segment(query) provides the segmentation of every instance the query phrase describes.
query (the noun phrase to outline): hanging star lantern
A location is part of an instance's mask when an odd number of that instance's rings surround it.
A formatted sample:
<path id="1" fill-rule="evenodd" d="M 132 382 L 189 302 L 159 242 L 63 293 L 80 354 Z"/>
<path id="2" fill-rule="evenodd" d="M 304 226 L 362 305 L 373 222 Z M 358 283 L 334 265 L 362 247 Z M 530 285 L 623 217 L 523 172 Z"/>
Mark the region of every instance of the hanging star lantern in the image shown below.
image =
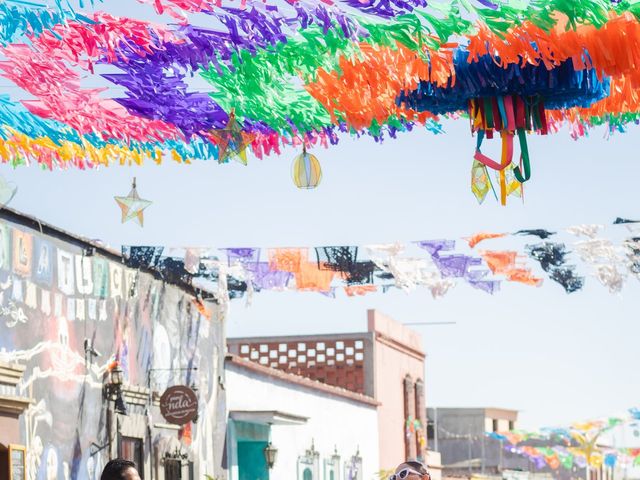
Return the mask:
<path id="1" fill-rule="evenodd" d="M 254 139 L 256 135 L 247 133 L 242 130 L 242 125 L 236 120 L 234 111 L 229 114 L 229 119 L 225 128 L 211 131 L 210 135 L 215 142 L 218 148 L 218 159 L 219 163 L 226 163 L 229 158 L 237 157 L 242 164 L 247 165 L 246 149 Z"/>
<path id="2" fill-rule="evenodd" d="M 472 177 L 471 181 L 472 191 L 479 203 L 482 204 L 486 197 L 486 196 L 490 189 L 490 181 L 486 166 L 485 166 L 476 160 L 474 160 L 472 167 Z"/>
<path id="3" fill-rule="evenodd" d="M 121 209 L 122 213 L 122 224 L 130 220 L 135 220 L 142 228 L 144 221 L 143 212 L 152 202 L 140 198 L 137 192 L 136 185 L 136 180 L 134 177 L 132 185 L 132 188 L 127 197 L 113 197 Z"/>

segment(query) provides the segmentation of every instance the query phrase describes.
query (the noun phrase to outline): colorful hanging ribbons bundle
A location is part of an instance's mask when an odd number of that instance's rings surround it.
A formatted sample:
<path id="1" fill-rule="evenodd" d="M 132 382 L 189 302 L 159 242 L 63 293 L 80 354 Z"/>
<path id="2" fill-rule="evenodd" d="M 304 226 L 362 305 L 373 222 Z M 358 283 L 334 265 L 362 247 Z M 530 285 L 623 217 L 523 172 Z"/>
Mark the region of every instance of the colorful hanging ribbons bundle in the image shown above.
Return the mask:
<path id="1" fill-rule="evenodd" d="M 543 135 L 549 133 L 546 115 L 547 108 L 570 108 L 576 106 L 587 107 L 609 94 L 609 79 L 599 79 L 594 70 L 576 70 L 571 61 L 565 61 L 550 69 L 544 64 L 521 66 L 515 63 L 508 63 L 503 67 L 496 64 L 489 54 L 471 61 L 468 50 L 458 49 L 454 55 L 455 74 L 445 87 L 429 82 L 422 81 L 415 90 L 401 93 L 398 98 L 398 103 L 416 111 L 428 111 L 438 113 L 449 113 L 462 110 L 467 102 L 472 131 L 477 133 L 476 151 L 472 168 L 472 190 L 479 202 L 483 202 L 489 190 L 493 188 L 487 168 L 498 172 L 501 205 L 505 205 L 508 194 L 522 195 L 522 184 L 531 178 L 531 169 L 526 137 L 527 132 L 536 132 Z M 481 149 L 484 138 L 493 138 L 494 132 L 500 135 L 502 142 L 501 158 L 498 163 L 482 153 Z M 521 152 L 519 165 L 513 165 L 514 139 L 517 134 Z"/>

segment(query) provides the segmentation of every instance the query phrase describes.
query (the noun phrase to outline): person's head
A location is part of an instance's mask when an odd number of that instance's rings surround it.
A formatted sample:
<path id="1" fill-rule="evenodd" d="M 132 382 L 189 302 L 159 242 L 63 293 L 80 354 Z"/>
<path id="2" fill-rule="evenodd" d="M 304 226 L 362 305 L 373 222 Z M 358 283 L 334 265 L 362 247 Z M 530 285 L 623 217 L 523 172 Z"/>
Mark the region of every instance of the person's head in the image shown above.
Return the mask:
<path id="1" fill-rule="evenodd" d="M 426 468 L 422 463 L 415 461 L 407 461 L 402 463 L 396 468 L 395 473 L 390 476 L 388 480 L 432 480 Z"/>
<path id="2" fill-rule="evenodd" d="M 137 471 L 135 463 L 124 459 L 116 459 L 109 461 L 106 465 L 99 480 L 141 480 Z"/>

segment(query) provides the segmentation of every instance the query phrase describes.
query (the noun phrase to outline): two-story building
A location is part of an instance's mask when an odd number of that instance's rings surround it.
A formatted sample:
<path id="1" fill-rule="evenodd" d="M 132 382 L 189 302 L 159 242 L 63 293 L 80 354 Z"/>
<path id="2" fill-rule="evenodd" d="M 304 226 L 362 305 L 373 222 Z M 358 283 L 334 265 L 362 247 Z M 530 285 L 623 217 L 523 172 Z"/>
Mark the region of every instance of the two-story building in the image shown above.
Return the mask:
<path id="1" fill-rule="evenodd" d="M 128 268 L 119 253 L 3 207 L 0 211 L 0 479 L 60 480 L 77 479 L 97 480 L 106 461 L 119 455 L 137 462 L 142 478 L 164 480 L 203 478 L 221 473 L 226 421 L 221 381 L 225 345 L 216 303 L 205 301 L 190 283 L 166 283 L 156 272 L 142 268 Z M 161 396 L 178 386 L 172 397 Z"/>

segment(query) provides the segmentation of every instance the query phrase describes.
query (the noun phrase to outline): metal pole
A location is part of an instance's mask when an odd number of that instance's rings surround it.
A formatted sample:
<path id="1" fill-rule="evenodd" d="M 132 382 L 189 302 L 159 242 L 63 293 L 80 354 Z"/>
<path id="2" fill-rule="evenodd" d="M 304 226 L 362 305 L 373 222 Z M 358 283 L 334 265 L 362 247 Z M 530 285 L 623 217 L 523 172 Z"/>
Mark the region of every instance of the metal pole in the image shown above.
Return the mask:
<path id="1" fill-rule="evenodd" d="M 470 479 L 472 475 L 471 458 L 471 424 L 469 424 L 468 431 L 468 469 L 469 477 Z"/>
<path id="2" fill-rule="evenodd" d="M 404 323 L 404 325 L 413 326 L 419 326 L 438 325 L 454 325 L 458 323 L 454 321 L 443 321 L 441 322 L 412 322 Z"/>
<path id="3" fill-rule="evenodd" d="M 436 452 L 438 452 L 438 411 L 437 407 L 434 407 L 434 447 Z"/>
<path id="4" fill-rule="evenodd" d="M 148 423 L 147 428 L 148 437 L 149 441 L 149 453 L 150 475 L 150 480 L 154 480 L 155 467 L 154 463 L 153 450 L 152 414 L 153 400 L 153 394 L 151 388 L 151 369 L 149 369 L 147 373 L 147 382 L 148 396 L 147 409 L 148 409 L 146 417 Z"/>
<path id="5" fill-rule="evenodd" d="M 481 440 L 481 472 L 484 476 L 485 470 L 485 437 L 486 436 L 482 435 Z"/>

